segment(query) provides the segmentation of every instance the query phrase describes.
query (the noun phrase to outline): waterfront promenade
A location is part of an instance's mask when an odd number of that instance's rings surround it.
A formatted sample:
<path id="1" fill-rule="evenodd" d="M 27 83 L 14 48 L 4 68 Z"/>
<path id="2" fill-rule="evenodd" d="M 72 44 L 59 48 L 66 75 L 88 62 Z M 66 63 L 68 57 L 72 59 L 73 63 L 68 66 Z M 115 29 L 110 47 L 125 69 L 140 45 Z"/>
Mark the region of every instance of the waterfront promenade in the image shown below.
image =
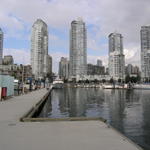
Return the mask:
<path id="1" fill-rule="evenodd" d="M 0 150 L 99 150 L 139 150 L 140 148 L 136 146 L 126 138 L 108 126 L 104 123 L 100 121 L 63 121 L 41 122 L 20 122 L 19 119 L 33 106 L 47 93 L 47 89 L 43 89 L 36 91 L 32 92 L 25 95 L 15 97 L 6 101 L 0 102 Z"/>

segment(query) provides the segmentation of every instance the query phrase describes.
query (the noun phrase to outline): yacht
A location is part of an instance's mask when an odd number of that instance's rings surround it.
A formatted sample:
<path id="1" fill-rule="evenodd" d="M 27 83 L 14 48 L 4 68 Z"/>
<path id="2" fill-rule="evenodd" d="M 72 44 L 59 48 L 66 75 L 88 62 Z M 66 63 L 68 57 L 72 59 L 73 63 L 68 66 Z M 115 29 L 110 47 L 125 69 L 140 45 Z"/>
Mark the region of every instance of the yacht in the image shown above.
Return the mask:
<path id="1" fill-rule="evenodd" d="M 59 79 L 55 79 L 52 84 L 52 87 L 56 89 L 59 89 L 64 87 L 64 83 L 63 80 Z"/>
<path id="2" fill-rule="evenodd" d="M 145 89 L 150 90 L 150 84 L 135 84 L 133 88 L 136 89 Z"/>
<path id="3" fill-rule="evenodd" d="M 114 89 L 115 88 L 114 85 L 110 84 L 103 84 L 102 87 L 104 89 Z"/>

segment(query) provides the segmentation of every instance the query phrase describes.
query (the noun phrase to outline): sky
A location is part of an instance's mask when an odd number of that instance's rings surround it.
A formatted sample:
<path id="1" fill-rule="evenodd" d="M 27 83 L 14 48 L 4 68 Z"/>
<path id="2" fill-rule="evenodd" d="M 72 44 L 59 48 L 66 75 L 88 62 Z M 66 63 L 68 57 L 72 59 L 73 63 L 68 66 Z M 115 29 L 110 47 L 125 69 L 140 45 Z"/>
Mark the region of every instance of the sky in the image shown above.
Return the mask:
<path id="1" fill-rule="evenodd" d="M 53 71 L 57 73 L 58 67 L 58 63 L 61 57 L 69 57 L 69 32 L 71 21 L 81 17 L 86 24 L 87 30 L 87 59 L 88 63 L 96 64 L 96 59 L 101 59 L 106 67 L 108 64 L 108 35 L 113 32 L 117 32 L 123 35 L 123 40 L 125 59 L 126 64 L 133 63 L 131 64 L 140 66 L 140 29 L 142 25 L 150 25 L 150 0 L 0 0 L 0 26 L 4 33 L 4 55 L 13 55 L 15 63 L 30 64 L 31 29 L 33 24 L 37 18 L 40 18 L 47 23 L 49 32 L 49 53 L 53 59 Z"/>

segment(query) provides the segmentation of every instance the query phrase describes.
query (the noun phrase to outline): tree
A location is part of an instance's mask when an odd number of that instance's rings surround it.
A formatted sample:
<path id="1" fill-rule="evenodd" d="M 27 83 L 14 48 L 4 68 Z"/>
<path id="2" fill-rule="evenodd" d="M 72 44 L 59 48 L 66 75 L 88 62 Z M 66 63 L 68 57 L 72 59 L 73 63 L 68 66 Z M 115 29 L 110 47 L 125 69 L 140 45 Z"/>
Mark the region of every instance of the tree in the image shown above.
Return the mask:
<path id="1" fill-rule="evenodd" d="M 119 77 L 118 82 L 121 83 L 121 79 Z"/>
<path id="2" fill-rule="evenodd" d="M 99 81 L 96 79 L 95 78 L 94 83 L 97 83 Z"/>
<path id="3" fill-rule="evenodd" d="M 109 82 L 112 83 L 114 83 L 114 81 L 112 77 Z"/>
<path id="4" fill-rule="evenodd" d="M 89 83 L 89 80 L 87 79 L 86 78 L 85 83 Z"/>
<path id="5" fill-rule="evenodd" d="M 107 81 L 104 79 L 102 79 L 102 82 L 105 83 Z"/>
<path id="6" fill-rule="evenodd" d="M 68 81 L 68 79 L 64 79 L 64 83 L 67 83 Z"/>
<path id="7" fill-rule="evenodd" d="M 80 81 L 79 79 L 78 83 L 82 83 L 81 79 Z"/>
<path id="8" fill-rule="evenodd" d="M 138 81 L 141 81 L 141 77 L 142 76 L 138 75 L 137 76 Z"/>
<path id="9" fill-rule="evenodd" d="M 130 76 L 130 80 L 132 83 L 136 83 L 137 81 L 137 77 L 132 76 L 131 78 Z"/>
<path id="10" fill-rule="evenodd" d="M 129 83 L 131 81 L 130 76 L 131 75 L 126 75 L 125 80 L 126 83 Z"/>

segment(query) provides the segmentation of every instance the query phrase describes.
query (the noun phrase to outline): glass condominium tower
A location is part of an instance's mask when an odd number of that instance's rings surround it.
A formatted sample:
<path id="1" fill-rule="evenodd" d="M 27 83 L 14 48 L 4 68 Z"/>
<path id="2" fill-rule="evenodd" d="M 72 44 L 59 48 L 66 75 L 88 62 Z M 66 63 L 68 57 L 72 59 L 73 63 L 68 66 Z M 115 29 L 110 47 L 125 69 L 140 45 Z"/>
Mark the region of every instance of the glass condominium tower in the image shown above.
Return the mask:
<path id="1" fill-rule="evenodd" d="M 41 79 L 45 77 L 48 71 L 48 65 L 47 61 L 48 57 L 48 33 L 47 24 L 43 21 L 41 19 L 37 19 L 33 25 L 32 27 L 31 44 L 31 60 L 32 72 L 35 77 L 35 79 Z"/>
<path id="2" fill-rule="evenodd" d="M 70 78 L 76 78 L 77 76 L 81 76 L 80 77 L 87 74 L 87 33 L 85 23 L 81 20 L 83 19 L 78 19 L 71 22 L 70 37 L 70 59 L 69 70 L 69 74 Z"/>
<path id="3" fill-rule="evenodd" d="M 143 81 L 147 81 L 150 80 L 150 26 L 142 26 L 141 29 L 140 33 L 141 35 L 141 76 Z"/>
<path id="4" fill-rule="evenodd" d="M 0 29 L 0 65 L 2 65 L 3 53 L 3 33 L 1 27 Z"/>
<path id="5" fill-rule="evenodd" d="M 121 34 L 117 33 L 111 33 L 109 36 L 109 74 L 112 78 L 116 80 L 120 79 L 124 79 L 125 75 L 125 60 L 123 52 L 123 36 Z"/>

